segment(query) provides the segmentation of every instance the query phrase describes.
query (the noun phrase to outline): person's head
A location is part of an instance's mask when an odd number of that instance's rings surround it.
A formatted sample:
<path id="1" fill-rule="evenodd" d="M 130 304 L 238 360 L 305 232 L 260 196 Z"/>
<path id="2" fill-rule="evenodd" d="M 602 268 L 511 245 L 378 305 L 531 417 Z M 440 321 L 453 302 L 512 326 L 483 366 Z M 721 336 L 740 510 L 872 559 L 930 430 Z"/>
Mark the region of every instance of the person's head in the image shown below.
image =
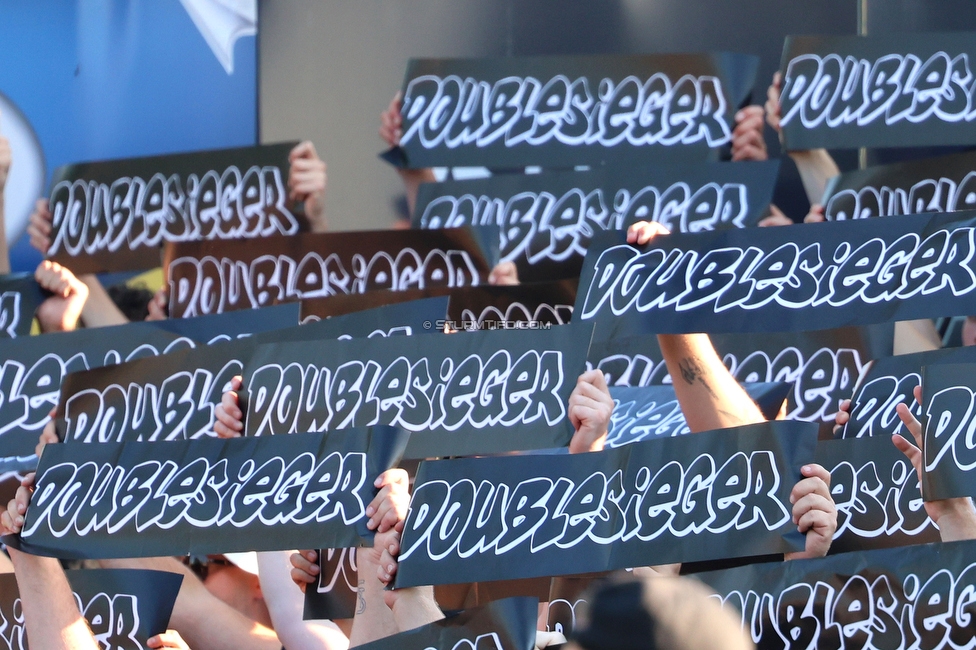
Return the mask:
<path id="1" fill-rule="evenodd" d="M 699 582 L 688 578 L 655 577 L 642 579 L 629 576 L 615 576 L 595 587 L 589 596 L 584 598 L 587 603 L 578 617 L 569 648 L 589 650 L 746 650 L 754 647 L 737 619 L 722 607 Z"/>

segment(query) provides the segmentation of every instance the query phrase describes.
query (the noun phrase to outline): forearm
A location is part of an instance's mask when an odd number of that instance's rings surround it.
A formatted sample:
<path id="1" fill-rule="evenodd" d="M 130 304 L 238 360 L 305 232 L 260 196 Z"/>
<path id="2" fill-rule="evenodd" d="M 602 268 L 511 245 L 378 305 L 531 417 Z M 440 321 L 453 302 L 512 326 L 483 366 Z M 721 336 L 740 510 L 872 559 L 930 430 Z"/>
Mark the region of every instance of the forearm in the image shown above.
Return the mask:
<path id="1" fill-rule="evenodd" d="M 793 151 L 788 153 L 796 165 L 810 204 L 817 204 L 822 203 L 828 180 L 833 177 L 839 175 L 840 171 L 835 162 L 826 149 L 815 149 L 802 151 Z"/>
<path id="2" fill-rule="evenodd" d="M 277 634 L 283 646 L 289 650 L 345 650 L 349 644 L 348 640 L 332 621 L 303 621 L 304 596 L 300 589 L 293 583 L 290 577 L 289 552 L 265 552 L 257 554 L 261 589 Z"/>
<path id="3" fill-rule="evenodd" d="M 392 610 L 386 605 L 384 597 L 384 587 L 377 577 L 377 559 L 366 549 L 358 549 L 357 556 L 358 586 L 358 601 L 349 642 L 350 648 L 398 633 L 397 625 Z"/>
<path id="4" fill-rule="evenodd" d="M 99 650 L 99 646 L 79 610 L 64 572 L 56 559 L 29 555 L 10 548 L 11 559 L 13 563 L 24 614 L 26 631 L 31 647 L 47 650 Z"/>
<path id="5" fill-rule="evenodd" d="M 422 183 L 436 182 L 432 168 L 423 168 L 421 169 L 398 169 L 398 172 L 403 182 L 410 216 L 412 218 L 414 215 L 419 187 Z"/>
<path id="6" fill-rule="evenodd" d="M 5 206 L 4 193 L 2 188 L 0 188 L 0 275 L 9 274 L 11 271 L 9 256 L 9 246 L 6 238 L 5 217 Z"/>
<path id="7" fill-rule="evenodd" d="M 424 586 L 401 589 L 398 592 L 392 609 L 398 632 L 402 632 L 411 630 L 436 621 L 443 619 L 444 615 L 435 600 L 433 587 Z"/>
<path id="8" fill-rule="evenodd" d="M 765 421 L 761 411 L 732 376 L 722 362 L 706 334 L 685 334 L 681 335 L 658 335 L 658 342 L 670 374 L 675 392 L 689 428 L 694 432 L 739 426 Z"/>
<path id="9" fill-rule="evenodd" d="M 89 295 L 82 310 L 81 319 L 85 326 L 89 328 L 101 327 L 125 324 L 129 321 L 112 300 L 96 276 L 89 274 L 78 277 L 89 288 Z"/>
<path id="10" fill-rule="evenodd" d="M 940 532 L 940 536 L 943 542 L 966 540 L 976 539 L 976 511 L 970 498 L 947 499 L 946 510 L 939 518 L 937 522 Z"/>
<path id="11" fill-rule="evenodd" d="M 150 569 L 180 573 L 184 579 L 174 607 L 170 623 L 171 628 L 177 630 L 186 641 L 190 648 L 214 650 L 280 650 L 282 645 L 274 631 L 248 618 L 211 594 L 193 572 L 173 557 L 101 560 L 100 565 L 109 568 L 131 568 Z"/>

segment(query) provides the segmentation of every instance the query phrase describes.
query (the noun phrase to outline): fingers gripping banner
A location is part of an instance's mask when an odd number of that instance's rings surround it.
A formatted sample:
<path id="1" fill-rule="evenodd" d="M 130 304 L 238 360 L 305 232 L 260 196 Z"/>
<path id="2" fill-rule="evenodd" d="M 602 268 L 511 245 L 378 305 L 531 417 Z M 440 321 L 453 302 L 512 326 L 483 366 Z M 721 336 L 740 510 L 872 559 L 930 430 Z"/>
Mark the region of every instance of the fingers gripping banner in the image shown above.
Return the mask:
<path id="1" fill-rule="evenodd" d="M 372 485 L 378 475 L 398 462 L 408 434 L 390 426 L 330 433 L 223 440 L 209 439 L 166 442 L 137 442 L 46 446 L 39 464 L 34 494 L 20 536 L 4 536 L 3 542 L 31 553 L 68 558 L 115 558 L 293 549 L 307 546 L 329 548 L 355 546 L 373 535 L 366 529 L 366 507 L 378 490 Z"/>
<path id="2" fill-rule="evenodd" d="M 245 436 L 261 436 L 384 424 L 401 427 L 413 433 L 405 457 L 412 458 L 490 453 L 516 450 L 565 446 L 574 432 L 565 408 L 582 368 L 591 333 L 588 326 L 564 325 L 545 331 L 517 331 L 473 332 L 452 335 L 432 334 L 414 337 L 407 346 L 395 338 L 260 346 L 245 367 L 240 405 L 245 415 Z"/>
<path id="3" fill-rule="evenodd" d="M 292 235 L 309 228 L 304 214 L 289 197 L 287 186 L 290 151 L 297 142 L 262 146 L 99 162 L 78 163 L 56 169 L 49 194 L 52 228 L 49 256 L 78 273 L 150 269 L 159 265 L 158 256 L 152 252 L 167 242 L 219 239 L 263 238 L 273 235 Z"/>
<path id="4" fill-rule="evenodd" d="M 157 571 L 124 569 L 68 570 L 66 575 L 76 602 L 101 650 L 149 650 L 148 639 L 166 631 L 183 577 L 179 574 Z M 14 574 L 0 575 L 0 650 L 28 650 L 23 608 Z"/>
<path id="5" fill-rule="evenodd" d="M 974 212 L 946 215 L 910 215 L 885 218 L 882 226 L 875 220 L 811 224 L 796 228 L 772 228 L 661 236 L 639 249 L 626 244 L 623 232 L 598 234 L 586 257 L 573 319 L 595 322 L 595 340 L 644 333 L 799 331 L 976 312 L 976 252 Z"/>
<path id="6" fill-rule="evenodd" d="M 751 93 L 758 63 L 757 57 L 727 53 L 610 56 L 518 57 L 487 59 L 414 59 L 408 63 L 402 101 L 403 132 L 397 163 L 409 167 L 475 165 L 498 169 L 536 165 L 558 168 L 612 161 L 646 163 L 649 155 L 704 160 L 711 149 L 730 143 L 735 113 Z"/>
<path id="7" fill-rule="evenodd" d="M 800 548 L 804 542 L 791 521 L 789 494 L 800 475 L 800 466 L 813 458 L 817 427 L 808 423 L 770 422 L 751 426 L 643 442 L 600 452 L 540 457 L 532 455 L 426 461 L 419 468 L 402 539 L 395 587 L 576 574 L 658 564 L 787 552 Z"/>

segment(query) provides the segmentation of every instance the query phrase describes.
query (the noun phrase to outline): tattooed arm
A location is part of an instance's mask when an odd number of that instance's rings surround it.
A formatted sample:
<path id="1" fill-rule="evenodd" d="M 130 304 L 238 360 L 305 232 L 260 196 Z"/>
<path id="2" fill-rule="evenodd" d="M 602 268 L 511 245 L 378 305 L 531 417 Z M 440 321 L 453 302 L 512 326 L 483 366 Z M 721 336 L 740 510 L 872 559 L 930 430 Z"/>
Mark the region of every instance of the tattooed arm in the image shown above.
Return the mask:
<path id="1" fill-rule="evenodd" d="M 658 340 L 680 404 L 691 432 L 696 432 L 751 424 L 766 421 L 759 409 L 725 367 L 706 334 L 689 334 L 685 335 L 659 335 Z"/>

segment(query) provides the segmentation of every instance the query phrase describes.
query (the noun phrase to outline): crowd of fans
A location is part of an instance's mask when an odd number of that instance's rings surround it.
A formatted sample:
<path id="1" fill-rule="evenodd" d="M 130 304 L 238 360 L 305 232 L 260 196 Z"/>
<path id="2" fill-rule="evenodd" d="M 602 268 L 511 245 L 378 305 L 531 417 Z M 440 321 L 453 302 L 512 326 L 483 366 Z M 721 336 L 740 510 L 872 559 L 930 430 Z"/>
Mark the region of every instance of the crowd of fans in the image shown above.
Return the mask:
<path id="1" fill-rule="evenodd" d="M 376 542 L 357 553 L 358 605 L 353 620 L 303 620 L 303 591 L 318 580 L 317 550 L 216 556 L 186 562 L 170 557 L 89 562 L 87 566 L 159 569 L 183 574 L 184 579 L 167 632 L 149 640 L 152 648 L 329 650 L 352 647 L 441 619 L 447 606 L 437 601 L 433 587 L 386 589 L 396 574 L 400 536 L 409 505 L 410 481 L 404 469 L 390 469 L 376 480 L 377 494 L 367 511 Z M 636 567 L 626 576 L 615 576 L 588 596 L 588 614 L 578 619 L 572 642 L 583 648 L 746 648 L 752 644 L 735 619 L 708 598 L 704 588 L 684 576 L 680 566 Z M 660 335 L 658 341 L 691 432 L 739 426 L 764 421 L 762 414 L 725 367 L 706 334 Z M 120 324 L 134 319 L 166 319 L 166 288 L 136 294 L 103 287 L 94 275 L 75 276 L 69 268 L 48 260 L 36 267 L 35 280 L 50 293 L 35 315 L 43 333 Z M 11 548 L 0 556 L 0 568 L 15 571 L 31 647 L 44 650 L 97 648 L 98 644 L 80 613 L 59 560 L 29 555 Z M 805 550 L 782 558 L 782 562 L 827 555 L 838 522 L 831 494 L 829 472 L 817 464 L 806 465 L 791 494 L 793 524 L 806 538 Z M 568 452 L 587 453 L 603 449 L 614 404 L 602 371 L 592 370 L 580 375 L 568 403 L 568 414 L 575 430 Z M 302 202 L 313 231 L 325 231 L 326 167 L 311 142 L 301 142 L 291 153 L 288 186 L 291 198 Z M 766 160 L 764 124 L 779 130 L 779 73 L 769 88 L 766 106 L 746 106 L 735 115 L 731 160 Z M 822 198 L 827 180 L 840 172 L 826 150 L 791 152 L 813 208 L 803 221 L 823 221 Z M 925 503 L 927 514 L 938 524 L 943 540 L 976 539 L 976 512 L 969 498 Z M 243 415 L 236 399 L 241 381 L 236 377 L 217 410 L 215 434 L 222 438 L 241 436 Z M 32 496 L 33 476 L 28 476 L 0 517 L 0 534 L 18 534 Z M 930 321 L 899 324 L 899 351 L 915 351 L 939 346 Z M 28 229 L 32 245 L 44 255 L 50 243 L 51 217 L 46 198 L 38 201 Z M 896 435 L 893 443 L 920 469 L 921 425 L 903 405 L 897 412 L 915 438 L 916 446 Z M 399 94 L 381 115 L 380 137 L 390 146 L 397 146 L 402 135 Z M 435 180 L 431 169 L 400 169 L 410 210 L 414 210 L 419 184 Z M 658 223 L 642 222 L 629 227 L 628 242 L 640 245 L 668 234 Z M 540 604 L 537 648 L 565 642 L 563 635 L 546 629 L 546 603 Z M 2 213 L 2 192 L 12 160 L 7 142 L 0 136 L 0 217 Z M 792 225 L 794 221 L 774 207 L 764 226 Z M 51 422 L 42 434 L 37 451 L 58 441 Z M 518 282 L 508 266 L 492 274 L 496 283 Z M 9 272 L 5 241 L 0 240 L 0 272 Z M 836 419 L 839 426 L 847 422 L 849 403 L 842 403 Z"/>

